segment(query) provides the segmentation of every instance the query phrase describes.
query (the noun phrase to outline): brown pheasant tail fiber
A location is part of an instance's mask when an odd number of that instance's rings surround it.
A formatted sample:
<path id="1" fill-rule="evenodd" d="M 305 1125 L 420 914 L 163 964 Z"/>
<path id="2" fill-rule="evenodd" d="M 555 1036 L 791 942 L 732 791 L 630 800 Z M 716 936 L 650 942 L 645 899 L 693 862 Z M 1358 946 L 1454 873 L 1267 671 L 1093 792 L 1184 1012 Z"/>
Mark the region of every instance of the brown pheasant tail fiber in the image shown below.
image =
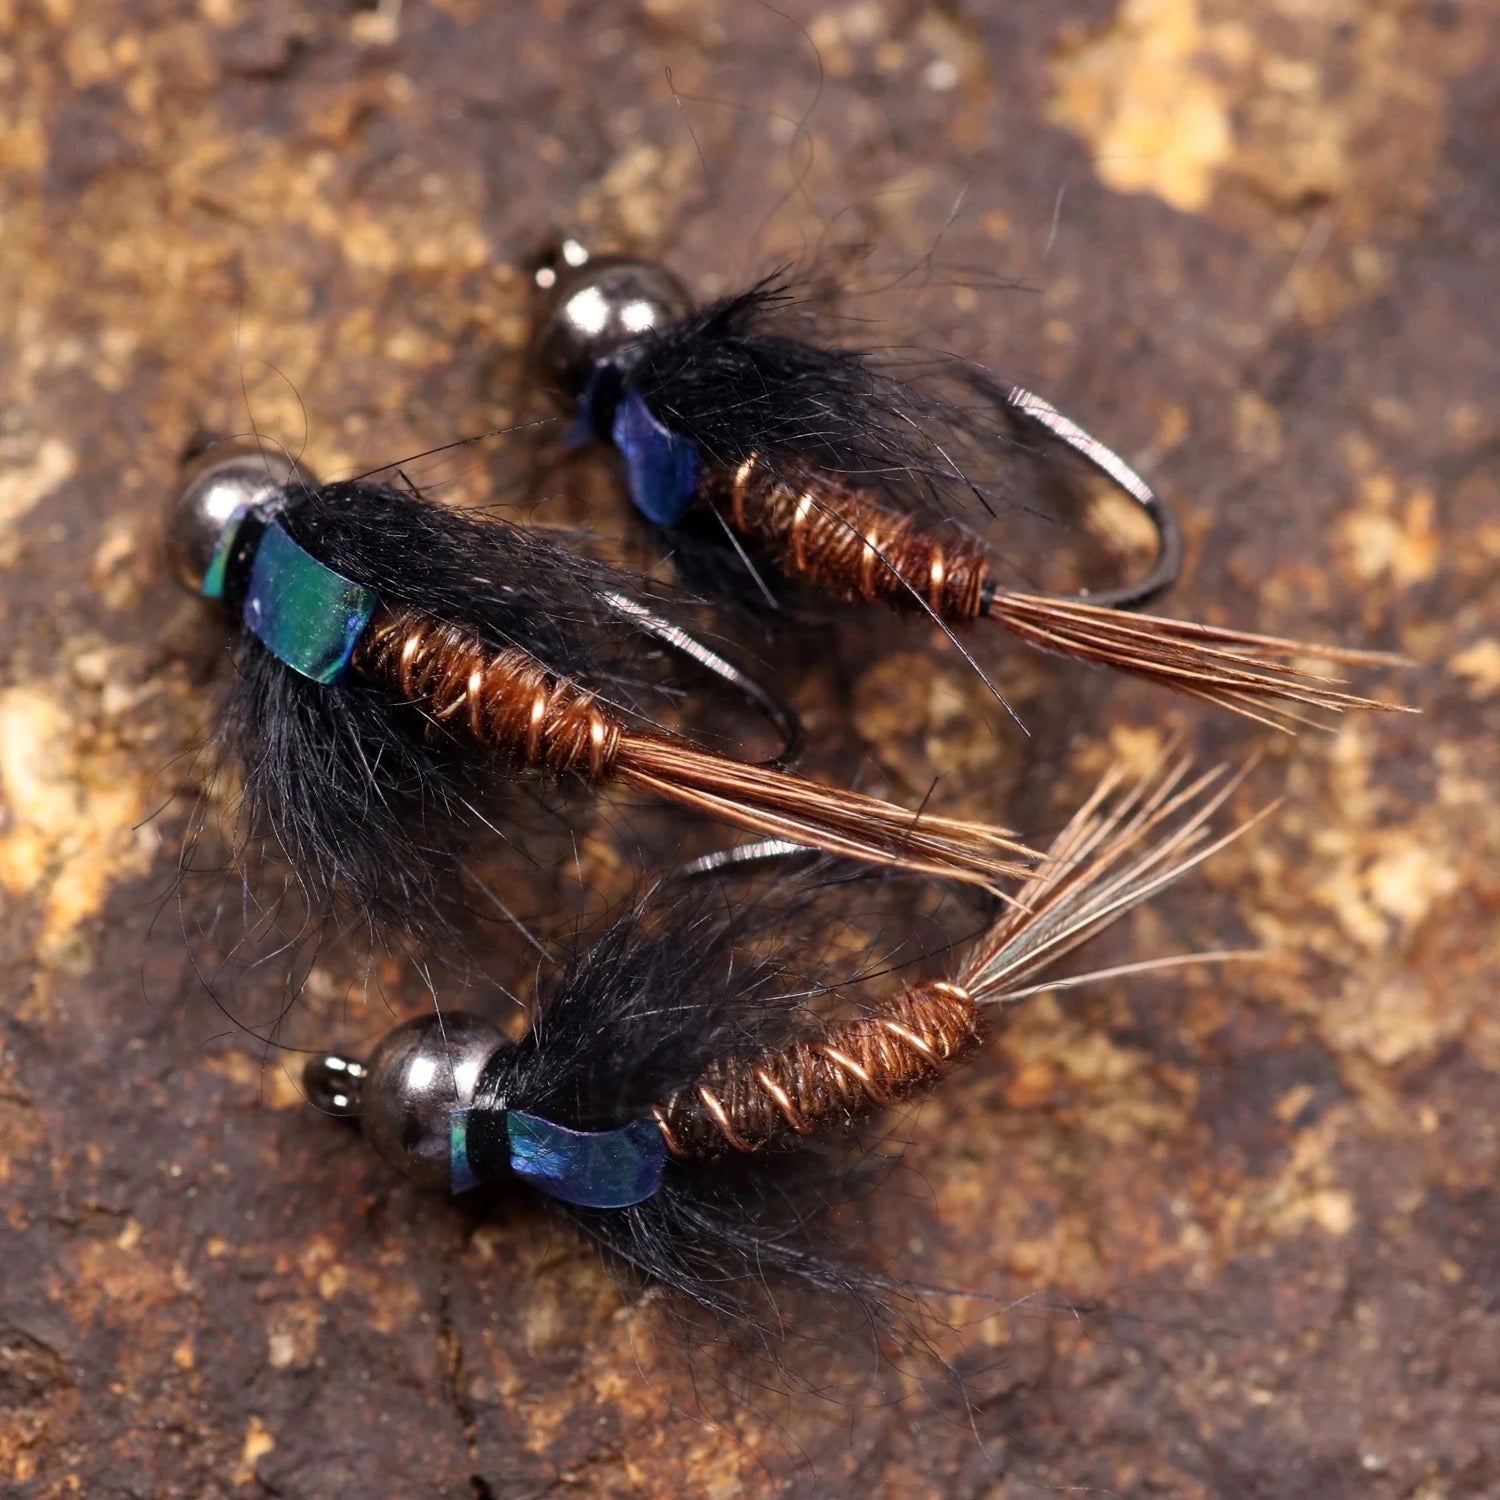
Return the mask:
<path id="1" fill-rule="evenodd" d="M 1248 832 L 1280 804 L 1273 803 L 1224 832 L 1214 832 L 1213 821 L 1248 775 L 1254 760 L 1232 775 L 1222 764 L 1194 777 L 1190 761 L 1169 749 L 1143 771 L 1112 767 L 1048 848 L 1046 858 L 1016 893 L 1016 901 L 969 951 L 954 978 L 982 1006 L 1008 1004 L 1046 986 L 1039 979 L 1064 989 L 1091 977 L 1053 978 L 1057 961 Z M 1217 952 L 1129 965 L 1115 972 L 1141 972 L 1186 961 L 1218 961 L 1246 954 Z"/>
<path id="2" fill-rule="evenodd" d="M 1010 632 L 1041 650 L 1077 658 L 1158 683 L 1174 692 L 1204 701 L 1283 732 L 1294 733 L 1297 726 L 1328 727 L 1313 714 L 1356 710 L 1417 711 L 1344 691 L 1341 680 L 1317 674 L 1298 665 L 1296 659 L 1312 657 L 1347 664 L 1399 666 L 1404 659 L 1387 654 L 1321 646 L 1169 618 L 1098 607 L 1066 599 L 995 590 L 986 615 Z"/>
<path id="3" fill-rule="evenodd" d="M 622 736 L 612 770 L 617 782 L 768 837 L 786 840 L 857 861 L 994 888 L 1000 881 L 1025 876 L 1034 853 L 1008 831 L 995 826 L 910 811 L 882 800 L 767 768 L 728 760 L 666 736 L 628 733 Z"/>

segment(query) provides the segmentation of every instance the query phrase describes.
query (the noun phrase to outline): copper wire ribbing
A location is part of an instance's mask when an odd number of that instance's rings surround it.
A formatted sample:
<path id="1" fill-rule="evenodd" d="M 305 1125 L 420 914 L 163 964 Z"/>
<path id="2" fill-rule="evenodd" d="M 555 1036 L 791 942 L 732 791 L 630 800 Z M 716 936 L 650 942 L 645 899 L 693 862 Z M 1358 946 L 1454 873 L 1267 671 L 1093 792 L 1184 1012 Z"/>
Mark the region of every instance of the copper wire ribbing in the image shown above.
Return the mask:
<path id="1" fill-rule="evenodd" d="M 437 721 L 465 731 L 477 745 L 521 765 L 561 776 L 576 772 L 597 783 L 612 773 L 624 728 L 601 709 L 592 694 L 567 680 L 555 678 L 522 651 L 496 651 L 465 631 L 409 610 L 387 609 L 378 614 L 356 649 L 355 666 L 364 676 L 381 680 Z"/>
<path id="2" fill-rule="evenodd" d="M 843 599 L 911 610 L 925 606 L 946 623 L 965 623 L 979 617 L 991 565 L 981 544 L 959 534 L 943 540 L 923 529 L 913 518 L 891 512 L 829 476 L 807 472 L 800 487 L 778 477 L 754 454 L 716 480 L 716 499 L 734 527 L 764 545 L 785 571 L 805 578 Z"/>
<path id="3" fill-rule="evenodd" d="M 881 1013 L 833 1025 L 818 1039 L 798 1041 L 773 1054 L 716 1064 L 695 1086 L 680 1090 L 656 1108 L 655 1116 L 670 1153 L 681 1158 L 711 1157 L 729 1150 L 753 1152 L 789 1134 L 802 1135 L 841 1125 L 936 1081 L 979 1040 L 977 1007 L 968 992 L 954 984 L 935 982 L 906 989 Z"/>

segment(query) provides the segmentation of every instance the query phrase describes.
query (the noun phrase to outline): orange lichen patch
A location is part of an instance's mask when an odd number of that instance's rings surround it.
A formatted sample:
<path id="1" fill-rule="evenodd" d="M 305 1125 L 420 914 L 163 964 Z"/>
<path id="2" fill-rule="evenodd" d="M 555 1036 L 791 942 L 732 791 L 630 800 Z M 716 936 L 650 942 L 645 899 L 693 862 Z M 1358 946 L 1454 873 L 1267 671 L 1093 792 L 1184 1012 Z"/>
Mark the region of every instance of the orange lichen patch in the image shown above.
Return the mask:
<path id="1" fill-rule="evenodd" d="M 155 840 L 136 831 L 145 810 L 142 771 L 97 738 L 94 724 L 78 718 L 72 696 L 51 685 L 33 683 L 0 693 L 0 789 L 6 818 L 0 828 L 0 883 L 14 895 L 40 899 L 43 914 L 35 951 L 47 962 L 58 963 L 83 924 L 98 913 L 114 882 L 147 869 Z"/>
<path id="2" fill-rule="evenodd" d="M 1374 953 L 1407 939 L 1462 884 L 1462 869 L 1457 852 L 1443 853 L 1449 838 L 1433 819 L 1420 819 L 1418 825 L 1370 832 L 1354 841 L 1326 828 L 1316 836 L 1314 846 L 1322 864 L 1307 888 L 1312 901 L 1334 915 L 1345 934 L 1359 946 Z M 1411 842 L 1427 837 L 1429 844 Z"/>
<path id="3" fill-rule="evenodd" d="M 1500 691 L 1500 641 L 1491 636 L 1474 643 L 1452 657 L 1448 664 L 1451 672 L 1467 681 L 1471 695 L 1477 698 L 1488 698 Z"/>
<path id="4" fill-rule="evenodd" d="M 1162 728 L 1125 724 L 1118 724 L 1110 727 L 1107 746 L 1101 745 L 1095 748 L 1092 756 L 1099 761 L 1101 771 L 1106 763 L 1116 763 L 1133 769 L 1146 767 L 1159 760 L 1165 751 L 1168 735 Z"/>
<path id="5" fill-rule="evenodd" d="M 973 670 L 958 662 L 935 664 L 930 654 L 900 649 L 882 655 L 859 675 L 849 723 L 884 769 L 900 778 L 900 786 L 921 794 L 932 785 L 934 777 L 955 778 L 944 782 L 945 796 L 951 786 L 962 787 L 965 773 L 979 771 L 991 787 L 997 771 L 1004 777 L 1007 768 L 996 765 L 997 732 L 989 714 L 976 711 Z M 1004 667 L 1003 690 L 1013 697 L 1012 661 L 986 662 L 986 668 Z M 997 704 L 993 716 L 1004 715 Z"/>
<path id="6" fill-rule="evenodd" d="M 120 1341 L 112 1367 L 114 1376 L 129 1388 L 149 1389 L 158 1382 L 163 1371 L 176 1365 L 174 1356 L 193 1317 L 199 1294 L 183 1266 L 161 1260 L 139 1223 L 128 1219 L 122 1229 L 111 1238 L 89 1238 L 73 1242 L 51 1277 L 50 1297 L 79 1326 L 103 1325 L 134 1330 L 129 1338 Z"/>
<path id="7" fill-rule="evenodd" d="M 1459 874 L 1442 854 L 1425 843 L 1410 841 L 1380 854 L 1369 867 L 1365 877 L 1372 901 L 1384 914 L 1413 929 L 1460 886 Z"/>
<path id="8" fill-rule="evenodd" d="M 647 243 L 658 237 L 674 203 L 678 203 L 702 172 L 701 160 L 690 140 L 683 140 L 669 147 L 637 141 L 616 156 L 598 183 L 581 197 L 578 214 L 584 224 L 605 222 L 618 227 L 618 232 Z"/>
<path id="9" fill-rule="evenodd" d="M 1049 118 L 1075 131 L 1091 144 L 1099 179 L 1118 192 L 1153 192 L 1178 209 L 1198 212 L 1210 201 L 1217 176 L 1234 148 L 1227 90 L 1201 65 L 1211 37 L 1195 0 L 1126 0 L 1106 29 L 1065 46 L 1054 63 L 1055 92 L 1048 109 Z"/>
<path id="10" fill-rule="evenodd" d="M 117 517 L 105 523 L 101 540 L 91 560 L 90 573 L 102 601 L 112 611 L 126 611 L 139 604 L 145 579 L 154 572 L 156 552 L 148 547 L 158 538 L 142 535 L 140 526 L 133 518 Z M 141 567 L 144 553 L 151 559 L 146 567 Z"/>
<path id="11" fill-rule="evenodd" d="M 1435 743 L 1428 752 L 1438 772 L 1432 800 L 1404 798 L 1382 773 L 1383 737 L 1364 726 L 1346 726 L 1319 746 L 1302 747 L 1285 768 L 1286 806 L 1235 864 L 1233 851 L 1210 872 L 1244 891 L 1252 881 L 1258 894 L 1242 903 L 1243 918 L 1264 944 L 1291 954 L 1314 954 L 1335 965 L 1334 976 L 1350 971 L 1362 983 L 1382 984 L 1392 968 L 1438 937 L 1456 899 L 1484 885 L 1497 824 L 1492 792 L 1448 743 Z M 1287 1004 L 1319 1010 L 1339 980 L 1326 976 L 1313 992 L 1295 978 L 1295 966 L 1257 968 L 1262 984 L 1283 990 Z"/>
<path id="12" fill-rule="evenodd" d="M 851 721 L 856 733 L 875 749 L 895 726 L 927 727 L 927 681 L 933 666 L 927 658 L 904 651 L 894 651 L 861 672 Z"/>
<path id="13" fill-rule="evenodd" d="M 1435 523 L 1435 499 L 1430 490 L 1420 489 L 1397 506 L 1382 487 L 1366 485 L 1362 490 L 1362 504 L 1345 516 L 1339 528 L 1348 567 L 1365 583 L 1386 577 L 1399 589 L 1428 581 L 1435 574 L 1440 560 L 1442 540 Z"/>
<path id="14" fill-rule="evenodd" d="M 1387 1068 L 1418 1057 L 1429 1056 L 1464 1033 L 1472 1010 L 1466 998 L 1424 981 L 1415 974 L 1402 972 L 1381 982 L 1351 982 L 1323 1005 L 1318 1030 L 1340 1054 L 1357 1048 L 1378 1064 Z"/>
<path id="15" fill-rule="evenodd" d="M 1319 6 L 1270 5 L 1251 12 L 1205 0 L 1126 0 L 1103 28 L 1069 34 L 1054 57 L 1050 117 L 1088 142 L 1100 180 L 1120 193 L 1153 193 L 1185 212 L 1213 211 L 1240 226 L 1252 225 L 1294 257 L 1282 295 L 1309 322 L 1324 326 L 1355 298 L 1371 295 L 1390 282 L 1390 259 L 1367 240 L 1377 230 L 1412 229 L 1444 180 L 1445 83 L 1472 67 L 1479 17 L 1421 18 L 1397 0 L 1374 6 L 1346 0 Z"/>
<path id="16" fill-rule="evenodd" d="M 76 454 L 68 444 L 55 437 L 44 437 L 30 447 L 18 439 L 3 440 L 0 456 L 5 461 L 0 464 L 0 529 L 7 529 L 34 509 L 44 497 L 72 475 L 76 466 Z"/>
<path id="17" fill-rule="evenodd" d="M 305 1300 L 277 1305 L 269 1314 L 267 1330 L 267 1361 L 272 1368 L 279 1370 L 305 1368 L 312 1364 L 317 1352 L 318 1338 L 324 1315 L 316 1304 Z"/>
<path id="18" fill-rule="evenodd" d="M 1275 1180 L 1247 1195 L 1242 1233 L 1264 1233 L 1274 1238 L 1293 1236 L 1311 1229 L 1338 1238 L 1348 1233 L 1359 1219 L 1355 1196 L 1335 1177 L 1333 1150 L 1348 1122 L 1343 1111 L 1334 1111 L 1316 1126 L 1302 1132 L 1295 1138 L 1290 1157 Z"/>
<path id="19" fill-rule="evenodd" d="M 262 1107 L 279 1110 L 307 1108 L 307 1097 L 300 1081 L 301 1058 L 297 1055 L 288 1056 L 275 1053 L 253 1055 L 238 1051 L 228 1051 L 203 1057 L 202 1065 L 236 1086 L 248 1100 L 252 1098 Z"/>
<path id="20" fill-rule="evenodd" d="M 339 1247 L 326 1235 L 317 1234 L 304 1241 L 294 1261 L 286 1261 L 286 1269 L 290 1270 L 293 1264 L 325 1302 L 341 1297 L 350 1290 L 349 1269 L 342 1259 Z"/>
<path id="21" fill-rule="evenodd" d="M 1060 998 L 1043 993 L 1009 1017 L 999 1044 L 1011 1065 L 1005 1101 L 1010 1108 L 1067 1103 L 1070 1115 L 1103 1139 L 1116 1143 L 1151 1136 L 1163 1137 L 1179 1133 L 1187 1124 L 1192 1103 L 1181 1091 L 1169 1088 L 1150 1055 L 1139 1048 L 1122 1047 L 1071 1012 Z"/>
<path id="22" fill-rule="evenodd" d="M 1239 451 L 1261 462 L 1271 463 L 1280 459 L 1283 451 L 1282 413 L 1254 391 L 1242 391 L 1236 395 L 1234 409 L 1235 444 Z"/>
<path id="23" fill-rule="evenodd" d="M 275 1439 L 259 1416 L 252 1416 L 248 1422 L 239 1460 L 233 1474 L 233 1484 L 243 1487 L 255 1482 L 256 1464 L 276 1448 Z"/>
<path id="24" fill-rule="evenodd" d="M 22 1486 L 36 1477 L 40 1463 L 56 1453 L 67 1432 L 74 1431 L 81 1398 L 62 1360 L 51 1350 L 31 1342 L 7 1348 L 7 1366 L 13 1387 L 31 1398 L 0 1408 L 0 1475 Z"/>
<path id="25" fill-rule="evenodd" d="M 855 3 L 824 8 L 808 26 L 809 41 L 818 49 L 820 60 L 832 76 L 847 77 L 855 71 L 861 49 L 879 45 L 889 33 L 890 18 L 883 13 L 883 7 L 868 0 L 855 0 Z"/>
<path id="26" fill-rule="evenodd" d="M 278 1258 L 278 1275 L 290 1275 L 295 1269 L 324 1304 L 348 1299 L 360 1306 L 360 1315 L 370 1329 L 388 1335 L 411 1326 L 422 1314 L 423 1292 L 409 1277 L 399 1274 L 408 1259 L 401 1245 L 388 1245 L 374 1260 L 350 1264 L 344 1250 L 325 1235 L 315 1235 L 302 1245 L 296 1257 Z"/>

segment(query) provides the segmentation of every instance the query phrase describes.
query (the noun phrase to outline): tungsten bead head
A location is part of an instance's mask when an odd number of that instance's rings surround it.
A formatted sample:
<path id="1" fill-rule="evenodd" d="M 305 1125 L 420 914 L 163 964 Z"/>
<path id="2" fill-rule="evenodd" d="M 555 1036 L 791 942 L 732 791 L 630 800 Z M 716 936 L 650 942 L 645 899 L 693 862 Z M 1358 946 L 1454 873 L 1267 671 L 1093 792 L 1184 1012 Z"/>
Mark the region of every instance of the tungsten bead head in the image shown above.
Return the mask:
<path id="1" fill-rule="evenodd" d="M 658 264 L 616 257 L 589 258 L 570 240 L 556 258 L 537 274 L 538 285 L 548 293 L 539 351 L 545 368 L 564 390 L 575 396 L 582 393 L 596 364 L 620 349 L 677 323 L 692 310 L 692 300 L 683 282 Z"/>
<path id="2" fill-rule="evenodd" d="M 227 528 L 234 520 L 275 492 L 293 483 L 314 484 L 312 476 L 283 453 L 251 442 L 231 442 L 210 447 L 183 468 L 180 488 L 173 502 L 167 530 L 167 549 L 178 578 L 192 593 L 202 593 Z"/>
<path id="3" fill-rule="evenodd" d="M 368 1062 L 358 1091 L 362 1135 L 387 1163 L 424 1186 L 445 1190 L 451 1186 L 452 1112 L 472 1106 L 479 1077 L 486 1063 L 506 1041 L 499 1029 L 472 1015 L 452 1012 L 413 1019 L 383 1038 Z"/>

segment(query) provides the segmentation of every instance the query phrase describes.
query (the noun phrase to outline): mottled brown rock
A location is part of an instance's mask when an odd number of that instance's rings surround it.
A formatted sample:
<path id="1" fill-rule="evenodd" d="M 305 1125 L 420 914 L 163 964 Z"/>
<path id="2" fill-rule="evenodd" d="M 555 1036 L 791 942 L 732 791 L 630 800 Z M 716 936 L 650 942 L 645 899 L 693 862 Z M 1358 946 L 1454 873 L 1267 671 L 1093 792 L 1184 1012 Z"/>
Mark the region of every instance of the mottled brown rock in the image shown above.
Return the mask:
<path id="1" fill-rule="evenodd" d="M 1500 45 L 1483 4 L 1075 0 L 1059 5 L 747 4 L 742 0 L 410 0 L 404 5 L 0 2 L 0 1464 L 4 1493 L 29 1496 L 986 1495 L 1453 1497 L 1499 1493 L 1500 981 L 1496 966 L 1500 505 Z M 1172 606 L 1219 622 L 1410 651 L 1421 720 L 1350 722 L 1334 736 L 1273 745 L 1254 789 L 1289 794 L 1280 816 L 1111 941 L 1120 956 L 1258 940 L 1269 960 L 1040 999 L 910 1122 L 917 1186 L 870 1202 L 870 1253 L 923 1281 L 1003 1300 L 946 1299 L 933 1346 L 983 1397 L 967 1416 L 948 1384 L 805 1349 L 788 1354 L 806 1380 L 864 1390 L 860 1411 L 685 1372 L 663 1299 L 621 1292 L 593 1255 L 525 1204 L 495 1215 L 420 1197 L 300 1099 L 296 1060 L 231 1026 L 213 1001 L 293 1044 L 362 1043 L 425 1003 L 410 966 L 337 942 L 305 956 L 306 990 L 280 1032 L 285 967 L 224 963 L 239 917 L 212 873 L 170 895 L 205 715 L 226 666 L 219 628 L 171 584 L 158 533 L 174 466 L 196 433 L 259 428 L 334 476 L 430 449 L 523 410 L 521 258 L 552 225 L 662 250 L 705 293 L 792 258 L 875 289 L 844 307 L 902 338 L 973 353 L 1060 402 L 1140 462 L 1184 513 L 1192 564 Z M 1183 731 L 1209 754 L 1243 754 L 1255 731 L 995 645 L 986 660 L 1036 733 L 1023 741 L 945 645 L 907 622 L 846 616 L 792 672 L 823 769 L 910 798 L 941 768 L 944 804 L 1045 831 L 1107 757 Z M 539 516 L 629 534 L 601 463 L 540 477 L 524 449 L 475 447 L 408 466 L 456 500 L 534 493 Z M 579 866 L 606 896 L 679 833 L 670 815 L 579 805 Z M 545 883 L 496 858 L 505 894 L 559 914 L 575 888 L 572 841 L 538 818 Z M 497 941 L 496 972 L 520 984 L 530 961 Z"/>

